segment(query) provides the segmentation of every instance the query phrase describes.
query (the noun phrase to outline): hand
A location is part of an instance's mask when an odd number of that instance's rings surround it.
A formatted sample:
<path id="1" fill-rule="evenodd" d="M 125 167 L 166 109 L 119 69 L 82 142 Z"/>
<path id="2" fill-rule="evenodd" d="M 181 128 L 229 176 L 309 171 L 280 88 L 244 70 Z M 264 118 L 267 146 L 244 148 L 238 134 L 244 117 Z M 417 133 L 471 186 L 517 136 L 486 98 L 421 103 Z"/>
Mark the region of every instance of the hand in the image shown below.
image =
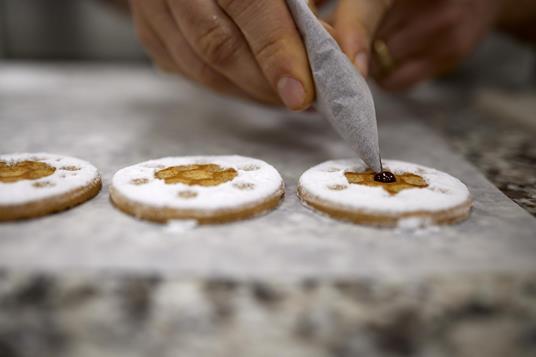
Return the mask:
<path id="1" fill-rule="evenodd" d="M 471 53 L 485 34 L 491 30 L 501 10 L 503 0 L 395 0 L 393 7 L 389 10 L 375 37 L 383 42 L 393 63 L 393 68 L 386 68 L 382 63 L 381 58 L 375 57 L 372 63 L 372 71 L 381 86 L 389 90 L 399 90 L 406 89 L 425 80 L 444 73 L 452 69 Z"/>
<path id="2" fill-rule="evenodd" d="M 284 103 L 291 110 L 303 110 L 309 107 L 314 99 L 314 86 L 304 45 L 287 8 L 285 0 L 130 0 L 131 9 L 140 40 L 158 66 L 164 70 L 183 75 L 183 76 L 221 93 L 254 99 L 261 102 L 272 104 Z"/>
<path id="3" fill-rule="evenodd" d="M 392 0 L 339 0 L 335 10 L 328 22 L 333 26 L 336 34 L 336 38 L 343 51 L 350 59 L 364 76 L 368 75 L 371 56 L 371 47 L 372 41 L 379 25 L 392 4 Z"/>

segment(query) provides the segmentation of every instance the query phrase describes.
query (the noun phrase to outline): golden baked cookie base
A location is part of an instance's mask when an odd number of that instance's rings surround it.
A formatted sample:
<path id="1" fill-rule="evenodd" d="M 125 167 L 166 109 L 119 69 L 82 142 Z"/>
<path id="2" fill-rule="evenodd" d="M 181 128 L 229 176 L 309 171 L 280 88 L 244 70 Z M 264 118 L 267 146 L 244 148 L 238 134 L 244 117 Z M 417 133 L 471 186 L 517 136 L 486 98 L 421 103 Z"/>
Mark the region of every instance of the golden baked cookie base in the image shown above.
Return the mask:
<path id="1" fill-rule="evenodd" d="M 224 168 L 214 164 L 192 164 L 186 165 L 173 166 L 165 168 L 156 172 L 154 176 L 158 179 L 164 180 L 166 184 L 171 184 L 182 183 L 190 186 L 197 185 L 205 187 L 217 186 L 223 183 L 233 180 L 238 174 L 236 170 L 232 168 Z"/>
<path id="2" fill-rule="evenodd" d="M 400 220 L 407 218 L 421 218 L 427 220 L 433 224 L 440 225 L 453 224 L 458 223 L 468 218 L 472 205 L 472 199 L 469 199 L 461 204 L 450 209 L 438 211 L 414 211 L 401 213 L 387 214 L 375 214 L 369 213 L 355 209 L 346 208 L 328 203 L 321 200 L 305 191 L 302 187 L 298 187 L 298 196 L 305 205 L 338 220 L 346 221 L 359 224 L 381 227 L 396 227 Z"/>
<path id="3" fill-rule="evenodd" d="M 28 160 L 23 161 L 17 162 L 12 164 L 0 161 L 0 183 L 11 183 L 23 180 L 35 180 L 52 175 L 57 169 L 43 162 Z"/>
<path id="4" fill-rule="evenodd" d="M 284 195 L 284 185 L 273 195 L 263 200 L 248 206 L 241 206 L 226 210 L 211 211 L 195 210 L 185 210 L 163 207 L 153 207 L 129 200 L 112 187 L 110 187 L 110 198 L 112 203 L 122 211 L 137 218 L 162 223 L 172 220 L 195 220 L 200 224 L 218 224 L 241 220 L 254 217 L 268 212 L 277 207 Z"/>
<path id="5" fill-rule="evenodd" d="M 69 192 L 28 203 L 17 205 L 8 205 L 0 206 L 0 221 L 8 221 L 38 217 L 65 210 L 83 203 L 97 195 L 102 187 L 102 183 L 100 177 L 85 186 Z"/>
<path id="6" fill-rule="evenodd" d="M 428 185 L 422 177 L 418 175 L 410 173 L 402 173 L 396 175 L 396 181 L 391 183 L 378 182 L 374 179 L 375 173 L 371 171 L 359 172 L 353 172 L 349 171 L 344 174 L 349 184 L 357 184 L 374 187 L 381 187 L 391 195 L 395 195 L 404 190 L 408 189 L 429 187 Z"/>

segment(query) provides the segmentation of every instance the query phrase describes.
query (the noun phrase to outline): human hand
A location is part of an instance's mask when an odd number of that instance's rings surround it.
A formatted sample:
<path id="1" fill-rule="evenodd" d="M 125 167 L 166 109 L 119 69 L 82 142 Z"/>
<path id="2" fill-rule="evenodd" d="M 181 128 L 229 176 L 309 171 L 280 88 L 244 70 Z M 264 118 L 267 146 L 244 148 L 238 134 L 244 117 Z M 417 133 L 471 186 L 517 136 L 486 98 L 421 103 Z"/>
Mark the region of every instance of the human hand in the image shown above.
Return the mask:
<path id="1" fill-rule="evenodd" d="M 347 55 L 357 68 L 364 76 L 368 75 L 372 52 L 371 48 L 373 39 L 382 20 L 388 11 L 392 3 L 392 0 L 338 0 L 334 13 L 330 17 L 328 21 L 333 27 L 336 34 L 336 37 L 343 52 Z"/>
<path id="2" fill-rule="evenodd" d="M 395 0 L 393 5 L 387 13 L 376 34 L 379 56 L 374 57 L 372 63 L 372 73 L 382 87 L 389 90 L 403 90 L 448 71 L 452 69 L 471 53 L 486 33 L 490 31 L 499 15 L 504 0 Z"/>
<path id="3" fill-rule="evenodd" d="M 285 0 L 130 0 L 131 9 L 140 40 L 147 50 L 156 64 L 163 70 L 179 74 L 202 85 L 221 93 L 248 98 L 270 104 L 278 104 L 283 103 L 292 110 L 302 110 L 308 108 L 314 100 L 314 86 L 304 45 L 287 8 Z"/>

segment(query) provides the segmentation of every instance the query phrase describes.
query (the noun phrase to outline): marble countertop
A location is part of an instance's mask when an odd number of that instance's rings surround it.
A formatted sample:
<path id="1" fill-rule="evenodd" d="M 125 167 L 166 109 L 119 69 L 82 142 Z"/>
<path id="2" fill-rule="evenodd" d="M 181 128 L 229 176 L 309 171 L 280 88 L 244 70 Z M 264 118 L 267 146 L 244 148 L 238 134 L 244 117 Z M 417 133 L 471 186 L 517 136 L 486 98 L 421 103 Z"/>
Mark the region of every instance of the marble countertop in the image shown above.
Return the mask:
<path id="1" fill-rule="evenodd" d="M 439 82 L 419 89 L 404 99 L 407 104 L 411 106 L 437 130 L 442 133 L 453 149 L 474 165 L 507 196 L 534 216 L 536 216 L 536 146 L 534 139 L 536 132 L 536 89 L 529 88 L 519 91 L 481 87 L 459 90 L 460 83 Z"/>
<path id="2" fill-rule="evenodd" d="M 494 34 L 486 39 L 473 55 L 457 72 L 430 85 L 425 85 L 408 96 L 408 102 L 420 107 L 422 117 L 431 122 L 434 127 L 441 131 L 456 151 L 460 153 L 511 199 L 532 214 L 536 216 L 536 146 L 534 139 L 536 132 L 536 53 L 535 48 L 516 41 L 504 35 Z"/>
<path id="3" fill-rule="evenodd" d="M 448 82 L 425 86 L 405 98 L 375 91 L 383 156 L 411 161 L 445 170 L 467 183 L 476 200 L 471 219 L 459 225 L 423 230 L 381 230 L 337 222 L 320 216 L 302 207 L 294 194 L 298 175 L 310 166 L 328 159 L 353 155 L 322 119 L 311 113 L 296 114 L 268 110 L 219 98 L 167 77 L 159 77 L 146 67 L 109 65 L 4 63 L 0 68 L 0 151 L 48 151 L 78 156 L 95 164 L 103 173 L 104 189 L 95 199 L 72 210 L 35 220 L 0 225 L 0 356 L 141 356 L 149 354 L 164 356 L 354 356 L 474 356 L 534 355 L 536 300 L 536 219 L 511 201 L 458 153 L 507 183 L 506 189 L 524 192 L 506 181 L 517 175 L 515 185 L 530 187 L 531 155 L 512 159 L 518 145 L 525 151 L 523 128 L 508 136 L 495 134 L 501 122 L 491 125 L 475 97 L 452 89 L 454 84 Z M 156 224 L 137 221 L 111 207 L 106 190 L 115 169 L 162 155 L 238 153 L 264 159 L 279 169 L 288 186 L 284 203 L 270 214 L 249 221 L 177 232 Z M 483 142 L 488 146 L 488 154 L 474 157 Z M 497 148 L 499 141 L 511 145 Z M 522 198 L 533 200 L 531 192 Z"/>

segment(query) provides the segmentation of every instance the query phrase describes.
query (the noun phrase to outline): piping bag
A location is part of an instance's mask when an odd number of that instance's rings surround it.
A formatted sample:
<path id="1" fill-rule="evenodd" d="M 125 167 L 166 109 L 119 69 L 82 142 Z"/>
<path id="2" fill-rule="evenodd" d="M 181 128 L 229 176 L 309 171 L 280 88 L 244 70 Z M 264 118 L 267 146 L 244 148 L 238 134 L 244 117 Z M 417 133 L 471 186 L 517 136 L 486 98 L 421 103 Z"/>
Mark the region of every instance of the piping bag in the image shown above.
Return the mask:
<path id="1" fill-rule="evenodd" d="M 315 107 L 332 125 L 338 133 L 353 149 L 371 170 L 377 173 L 382 171 L 378 139 L 378 134 L 375 109 L 372 95 L 365 79 L 356 69 L 332 37 L 323 26 L 309 7 L 307 0 L 287 0 L 287 4 L 297 26 L 304 40 L 316 89 L 317 100 Z"/>

